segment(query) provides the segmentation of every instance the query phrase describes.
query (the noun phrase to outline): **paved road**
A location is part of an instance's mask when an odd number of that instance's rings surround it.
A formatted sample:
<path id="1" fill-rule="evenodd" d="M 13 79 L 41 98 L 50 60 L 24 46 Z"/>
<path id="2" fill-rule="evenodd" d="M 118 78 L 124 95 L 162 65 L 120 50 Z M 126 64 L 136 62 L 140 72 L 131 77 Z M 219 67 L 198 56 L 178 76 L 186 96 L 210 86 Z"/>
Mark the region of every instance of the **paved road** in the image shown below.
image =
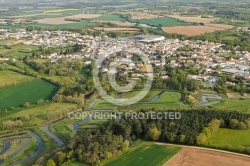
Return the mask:
<path id="1" fill-rule="evenodd" d="M 10 165 L 10 166 L 14 166 L 20 164 L 24 162 L 26 162 L 36 157 L 43 151 L 44 147 L 44 145 L 41 137 L 34 132 L 30 130 L 28 130 L 29 134 L 36 139 L 37 149 L 34 153 L 23 159 L 18 160 L 14 162 L 11 164 Z"/>
<path id="2" fill-rule="evenodd" d="M 10 141 L 8 140 L 4 140 L 3 143 L 4 147 L 2 151 L 1 150 L 0 155 L 4 154 L 4 153 L 10 149 Z"/>
<path id="3" fill-rule="evenodd" d="M 64 147 L 65 145 L 61 139 L 50 131 L 49 128 L 49 124 L 48 124 L 44 126 L 42 130 L 51 138 L 57 143 L 59 147 Z"/>

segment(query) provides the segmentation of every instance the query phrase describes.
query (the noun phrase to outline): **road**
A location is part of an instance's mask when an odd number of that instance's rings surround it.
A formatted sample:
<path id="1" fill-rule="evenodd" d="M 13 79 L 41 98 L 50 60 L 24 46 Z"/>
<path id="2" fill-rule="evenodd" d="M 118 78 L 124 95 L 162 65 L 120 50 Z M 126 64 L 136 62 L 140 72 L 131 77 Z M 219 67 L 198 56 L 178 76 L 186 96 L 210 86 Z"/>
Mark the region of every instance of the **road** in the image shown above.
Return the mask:
<path id="1" fill-rule="evenodd" d="M 43 128 L 42 130 L 51 138 L 57 143 L 60 148 L 61 146 L 61 148 L 65 146 L 65 145 L 61 139 L 50 131 L 49 128 L 49 124 L 46 124 Z"/>
<path id="2" fill-rule="evenodd" d="M 34 153 L 30 155 L 23 159 L 18 160 L 10 164 L 10 166 L 14 166 L 20 164 L 24 162 L 26 162 L 32 159 L 33 159 L 39 155 L 43 150 L 44 149 L 44 145 L 41 137 L 34 132 L 30 130 L 28 130 L 29 134 L 36 139 L 37 149 Z M 24 150 L 23 148 L 22 150 Z"/>
<path id="3" fill-rule="evenodd" d="M 4 147 L 2 151 L 1 150 L 0 155 L 4 154 L 4 153 L 10 149 L 10 141 L 8 140 L 4 140 L 3 143 Z"/>

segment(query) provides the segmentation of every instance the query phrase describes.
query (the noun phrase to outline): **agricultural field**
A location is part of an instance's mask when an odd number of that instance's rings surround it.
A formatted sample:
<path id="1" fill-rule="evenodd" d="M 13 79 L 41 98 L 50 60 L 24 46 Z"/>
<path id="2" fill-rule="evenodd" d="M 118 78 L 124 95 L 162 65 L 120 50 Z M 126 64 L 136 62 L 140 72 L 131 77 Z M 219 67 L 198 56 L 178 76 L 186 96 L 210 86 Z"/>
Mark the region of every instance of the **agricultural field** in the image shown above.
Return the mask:
<path id="1" fill-rule="evenodd" d="M 250 130 L 234 130 L 230 129 L 220 128 L 217 133 L 209 138 L 207 142 L 207 145 L 210 146 L 222 148 L 227 148 L 235 150 L 240 150 L 241 146 L 248 147 L 250 147 L 250 140 L 249 138 L 250 134 Z"/>
<path id="2" fill-rule="evenodd" d="M 140 145 L 139 145 L 133 149 L 130 150 L 126 153 L 116 159 L 105 164 L 107 166 L 118 166 L 116 165 L 123 166 L 134 165 L 139 166 L 152 165 L 156 166 L 160 166 L 162 165 L 173 156 L 182 148 L 178 147 L 175 147 L 162 145 L 158 145 L 153 143 L 150 143 L 146 142 L 148 143 L 143 143 Z"/>
<path id="3" fill-rule="evenodd" d="M 131 19 L 135 20 L 139 19 L 138 20 L 144 19 L 148 19 L 159 18 L 159 16 L 154 14 L 144 13 L 135 13 L 134 15 L 133 13 Z"/>
<path id="4" fill-rule="evenodd" d="M 37 22 L 41 24 L 45 24 L 58 25 L 62 24 L 77 23 L 74 21 L 68 21 L 65 19 L 87 19 L 99 17 L 102 15 L 100 14 L 76 14 L 78 15 L 74 15 L 63 17 L 55 17 L 47 18 L 36 20 Z"/>
<path id="5" fill-rule="evenodd" d="M 6 70 L 7 71 L 0 71 L 0 88 L 8 86 L 22 83 L 27 82 L 34 80 L 34 78 L 29 76 L 24 75 L 14 72 Z"/>
<path id="6" fill-rule="evenodd" d="M 166 17 L 162 18 L 164 17 L 160 18 L 148 19 L 141 19 L 138 21 L 142 24 L 146 24 L 152 26 L 159 26 L 163 27 L 170 26 L 178 26 L 185 25 L 187 24 L 183 21 L 178 20 L 173 18 Z M 138 20 L 133 20 L 136 21 Z"/>
<path id="7" fill-rule="evenodd" d="M 223 30 L 230 29 L 231 27 L 232 26 L 225 25 L 225 28 L 222 28 L 224 27 L 220 25 L 216 27 L 216 26 L 212 25 L 214 26 L 204 25 L 206 26 L 185 26 L 169 27 L 164 27 L 162 28 L 164 32 L 171 33 L 181 34 L 189 36 L 199 35 L 202 34 L 212 32 Z"/>
<path id="8" fill-rule="evenodd" d="M 25 102 L 29 102 L 31 104 L 36 104 L 39 99 L 46 99 L 44 100 L 50 99 L 57 90 L 58 88 L 54 85 L 45 81 L 41 80 L 36 80 L 29 82 L 18 85 L 7 87 L 3 89 L 0 89 L 0 109 L 9 109 L 13 107 L 18 107 L 22 106 Z"/>
<path id="9" fill-rule="evenodd" d="M 244 166 L 248 166 L 250 161 L 249 157 L 244 157 L 236 155 L 218 152 L 207 150 L 203 150 L 195 148 L 187 147 L 183 147 L 180 151 L 164 164 L 164 166 L 174 166 L 178 165 L 189 166 L 212 166 L 216 165 L 223 166 L 237 166 L 235 165 Z"/>
<path id="10" fill-rule="evenodd" d="M 42 13 L 60 13 L 64 12 L 78 10 L 76 9 L 59 9 L 55 10 L 51 10 L 45 11 Z"/>
<path id="11" fill-rule="evenodd" d="M 99 17 L 93 18 L 90 20 L 99 21 L 120 21 L 123 19 L 118 15 L 104 15 Z"/>
<path id="12" fill-rule="evenodd" d="M 94 29 L 96 29 L 96 30 L 111 31 L 120 31 L 131 32 L 135 32 L 140 30 L 136 28 L 106 28 L 98 27 Z"/>
<path id="13" fill-rule="evenodd" d="M 166 15 L 166 16 L 177 19 L 182 20 L 188 22 L 195 22 L 199 23 L 201 22 L 207 24 L 208 24 L 216 20 L 216 18 L 201 18 L 201 16 L 193 17 L 188 17 L 177 15 Z"/>

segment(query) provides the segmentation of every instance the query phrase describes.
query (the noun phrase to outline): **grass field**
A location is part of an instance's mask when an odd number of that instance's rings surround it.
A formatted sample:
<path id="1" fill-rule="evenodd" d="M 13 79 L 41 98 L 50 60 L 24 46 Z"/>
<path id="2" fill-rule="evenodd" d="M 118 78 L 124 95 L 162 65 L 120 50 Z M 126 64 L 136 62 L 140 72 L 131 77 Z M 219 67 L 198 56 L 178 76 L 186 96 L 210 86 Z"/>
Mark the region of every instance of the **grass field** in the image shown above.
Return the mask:
<path id="1" fill-rule="evenodd" d="M 57 28 L 61 29 L 66 28 L 73 28 L 71 29 L 82 27 L 93 24 L 87 21 L 83 20 L 80 22 L 72 22 L 66 21 L 70 23 L 57 24 L 51 25 L 53 24 L 37 23 L 29 24 L 29 26 L 39 27 L 44 28 Z"/>
<path id="2" fill-rule="evenodd" d="M 42 80 L 36 80 L 34 81 L 33 81 L 9 87 L 2 89 L 0 89 L 0 109 L 9 109 L 13 107 L 19 107 L 26 102 L 28 102 L 31 104 L 36 104 L 39 99 L 46 99 L 44 100 L 50 99 L 57 90 L 58 88 L 54 85 Z"/>
<path id="3" fill-rule="evenodd" d="M 104 164 L 107 166 L 129 166 L 127 165 L 134 166 L 143 166 L 148 165 L 161 166 L 181 149 L 180 147 L 174 147 L 161 145 L 157 145 L 153 143 L 142 143 L 142 144 L 129 151 L 121 156 L 114 160 L 109 162 L 110 163 Z"/>
<path id="4" fill-rule="evenodd" d="M 4 87 L 8 86 L 22 83 L 27 82 L 34 80 L 35 79 L 29 76 L 23 75 L 15 72 L 9 71 L 5 70 L 7 71 L 0 71 L 0 88 L 3 87 Z"/>
<path id="5" fill-rule="evenodd" d="M 93 18 L 90 20 L 95 20 L 98 21 L 96 20 L 105 21 L 120 21 L 123 19 L 118 15 L 104 15 L 99 17 Z"/>
<path id="6" fill-rule="evenodd" d="M 216 134 L 209 139 L 207 143 L 210 145 L 216 146 L 224 148 L 225 147 L 231 146 L 232 149 L 238 149 L 240 145 L 246 147 L 250 147 L 250 140 L 249 138 L 250 134 L 250 130 L 236 130 L 220 128 Z"/>
<path id="7" fill-rule="evenodd" d="M 218 109 L 223 110 L 238 111 L 247 112 L 249 113 L 250 111 L 249 102 L 250 104 L 250 99 L 248 98 L 243 98 L 242 100 L 238 99 L 228 99 L 225 101 L 218 104 L 212 106 L 212 108 L 214 108 Z"/>
<path id="8" fill-rule="evenodd" d="M 144 99 L 143 99 L 139 102 L 130 106 L 123 107 L 119 107 L 112 104 L 102 99 L 97 102 L 94 106 L 93 109 L 119 109 L 125 109 L 123 110 L 132 109 L 136 110 L 145 109 L 149 109 L 153 108 L 162 110 L 164 109 L 168 109 L 175 108 L 173 109 L 183 108 L 187 108 L 188 106 L 189 105 L 185 105 L 183 106 L 179 104 L 181 98 L 181 94 L 177 92 L 166 92 L 161 95 L 156 101 L 152 102 L 151 101 L 156 95 L 160 93 L 160 91 L 154 91 L 152 90 L 146 95 Z M 137 95 L 140 91 L 133 91 L 131 92 L 123 93 L 121 97 L 122 98 L 131 98 Z"/>
<path id="9" fill-rule="evenodd" d="M 31 56 L 32 55 L 32 51 L 36 51 L 36 52 L 38 51 L 38 47 L 36 46 L 32 46 L 28 45 L 20 44 L 21 45 L 11 46 L 11 49 L 7 49 L 2 47 L 0 47 L 0 55 L 6 57 L 11 57 L 18 58 L 27 56 Z"/>
<path id="10" fill-rule="evenodd" d="M 181 96 L 181 94 L 177 92 L 166 92 L 162 94 L 159 99 L 156 100 L 155 103 L 176 103 L 180 102 Z"/>
<path id="11" fill-rule="evenodd" d="M 164 26 L 162 27 L 166 26 L 164 27 L 171 26 L 177 26 L 184 25 L 188 24 L 183 21 L 178 20 L 173 18 L 154 18 L 152 19 L 143 19 L 139 20 L 141 24 L 147 24 L 153 26 Z"/>

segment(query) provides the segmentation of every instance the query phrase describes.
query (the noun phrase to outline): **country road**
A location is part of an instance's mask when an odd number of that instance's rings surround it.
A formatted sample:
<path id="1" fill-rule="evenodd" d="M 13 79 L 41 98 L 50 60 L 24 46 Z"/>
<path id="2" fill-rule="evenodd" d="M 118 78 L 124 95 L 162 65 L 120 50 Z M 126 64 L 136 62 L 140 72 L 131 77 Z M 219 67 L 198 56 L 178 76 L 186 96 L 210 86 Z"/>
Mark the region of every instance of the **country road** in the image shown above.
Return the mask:
<path id="1" fill-rule="evenodd" d="M 63 142 L 59 137 L 52 133 L 49 129 L 49 124 L 46 124 L 43 128 L 42 130 L 51 138 L 57 143 L 59 147 L 64 147 L 65 146 Z"/>

